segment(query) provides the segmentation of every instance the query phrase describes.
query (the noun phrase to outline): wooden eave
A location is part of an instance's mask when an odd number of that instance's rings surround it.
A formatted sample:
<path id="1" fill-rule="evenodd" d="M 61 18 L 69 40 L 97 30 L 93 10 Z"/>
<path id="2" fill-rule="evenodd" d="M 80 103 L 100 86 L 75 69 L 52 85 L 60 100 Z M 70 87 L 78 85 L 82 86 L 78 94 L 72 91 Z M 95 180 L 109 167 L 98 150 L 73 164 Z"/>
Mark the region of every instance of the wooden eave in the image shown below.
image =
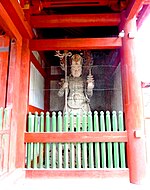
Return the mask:
<path id="1" fill-rule="evenodd" d="M 20 42 L 22 41 L 22 37 L 18 30 L 18 29 L 15 25 L 11 19 L 10 15 L 8 13 L 4 8 L 1 2 L 0 5 L 0 22 L 3 29 L 11 38 L 15 38 Z"/>
<path id="2" fill-rule="evenodd" d="M 30 40 L 33 36 L 33 33 L 31 28 L 29 24 L 24 15 L 24 13 L 21 7 L 17 1 L 11 0 L 10 0 L 6 2 L 6 0 L 1 0 L 1 4 L 5 10 L 7 12 L 13 23 L 21 35 L 21 36 L 25 38 L 30 38 Z"/>

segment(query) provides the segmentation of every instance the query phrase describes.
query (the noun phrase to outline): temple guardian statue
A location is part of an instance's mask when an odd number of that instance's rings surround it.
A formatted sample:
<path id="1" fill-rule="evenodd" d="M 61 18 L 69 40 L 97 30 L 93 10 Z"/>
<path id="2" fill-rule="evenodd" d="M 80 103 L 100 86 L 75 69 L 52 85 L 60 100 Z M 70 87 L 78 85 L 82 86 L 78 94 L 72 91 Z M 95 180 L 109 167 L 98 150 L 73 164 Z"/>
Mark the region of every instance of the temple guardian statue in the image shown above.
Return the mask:
<path id="1" fill-rule="evenodd" d="M 62 80 L 61 86 L 58 92 L 58 96 L 62 97 L 63 96 L 65 95 L 65 104 L 63 112 L 68 112 L 68 115 L 72 112 L 74 116 L 76 116 L 78 112 L 82 117 L 83 112 L 88 112 L 91 110 L 90 107 L 90 99 L 93 94 L 94 82 L 94 80 L 90 70 L 88 75 L 86 79 L 83 78 L 82 74 L 83 58 L 78 54 L 74 54 L 71 58 L 70 74 L 71 75 L 67 76 L 67 67 L 66 69 L 67 64 L 67 60 L 66 58 L 65 65 L 65 78 L 66 79 Z"/>

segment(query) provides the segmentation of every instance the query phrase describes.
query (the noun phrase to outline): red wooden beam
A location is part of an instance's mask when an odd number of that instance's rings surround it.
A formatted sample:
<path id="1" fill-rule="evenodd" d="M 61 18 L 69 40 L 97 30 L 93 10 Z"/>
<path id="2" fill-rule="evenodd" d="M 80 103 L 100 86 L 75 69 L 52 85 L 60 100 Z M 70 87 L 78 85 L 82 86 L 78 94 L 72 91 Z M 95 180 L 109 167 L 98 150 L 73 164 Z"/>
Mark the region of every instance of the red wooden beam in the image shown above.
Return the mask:
<path id="1" fill-rule="evenodd" d="M 29 169 L 25 170 L 25 177 L 28 178 L 42 178 L 47 179 L 51 177 L 68 178 L 72 178 L 70 177 L 77 178 L 75 177 L 79 178 L 80 177 L 91 178 L 91 177 L 95 179 L 96 178 L 101 178 L 99 179 L 107 178 L 111 178 L 118 177 L 116 178 L 120 179 L 120 177 L 125 177 L 127 180 L 129 177 L 129 172 L 128 168 L 114 169 L 107 168 L 103 169 L 85 169 L 81 168 L 83 169 L 43 169 L 45 170 L 41 169 Z M 57 189 L 57 185 L 55 188 Z"/>
<path id="2" fill-rule="evenodd" d="M 45 0 L 47 1 L 42 2 L 42 6 L 46 8 L 55 7 L 66 7 L 79 6 L 77 7 L 86 6 L 107 6 L 109 4 L 108 0 L 72 0 L 68 2 L 67 0 L 65 1 L 58 1 L 60 0 L 53 1 L 49 1 Z M 112 1 L 117 3 L 117 0 L 114 0 Z"/>
<path id="3" fill-rule="evenodd" d="M 128 7 L 128 9 L 126 11 L 126 16 L 127 20 L 129 20 L 133 18 L 137 15 L 143 4 L 145 0 L 132 0 Z"/>
<path id="4" fill-rule="evenodd" d="M 11 0 L 7 1 L 7 4 L 6 1 L 7 0 L 1 0 L 1 4 L 10 17 L 13 23 L 17 28 L 19 32 L 22 36 L 22 37 L 27 38 L 31 38 L 33 37 L 33 33 L 31 28 L 24 15 L 24 13 L 20 5 L 17 1 L 13 0 Z"/>
<path id="5" fill-rule="evenodd" d="M 22 39 L 22 38 L 18 30 L 18 29 L 12 21 L 10 16 L 6 10 L 4 8 L 1 2 L 0 5 L 0 22 L 1 26 L 6 33 L 12 38 L 16 38 L 20 43 Z"/>
<path id="6" fill-rule="evenodd" d="M 81 50 L 90 49 L 113 49 L 120 48 L 122 44 L 122 42 L 120 38 L 115 38 L 111 37 L 113 38 L 85 38 L 67 39 L 49 39 L 35 40 L 31 40 L 30 43 L 30 47 L 31 51 L 34 50 L 38 51 L 51 50 L 76 50 L 83 49 Z"/>
<path id="7" fill-rule="evenodd" d="M 120 14 L 73 14 L 69 15 L 47 15 L 31 16 L 31 24 L 33 28 L 43 28 L 66 27 L 76 27 L 95 26 L 118 26 L 120 22 Z"/>
<path id="8" fill-rule="evenodd" d="M 127 142 L 127 132 L 125 131 L 121 132 L 77 132 L 79 133 L 71 132 L 53 132 L 47 133 L 49 132 L 39 133 L 34 133 L 36 132 L 30 133 L 25 133 L 25 142 L 43 142 L 41 143 L 52 142 L 56 143 L 61 142 L 59 143 L 66 142 Z"/>
<path id="9" fill-rule="evenodd" d="M 43 112 L 44 112 L 44 110 L 31 105 L 28 105 L 28 112 L 30 112 L 34 114 L 36 112 L 40 113 Z"/>

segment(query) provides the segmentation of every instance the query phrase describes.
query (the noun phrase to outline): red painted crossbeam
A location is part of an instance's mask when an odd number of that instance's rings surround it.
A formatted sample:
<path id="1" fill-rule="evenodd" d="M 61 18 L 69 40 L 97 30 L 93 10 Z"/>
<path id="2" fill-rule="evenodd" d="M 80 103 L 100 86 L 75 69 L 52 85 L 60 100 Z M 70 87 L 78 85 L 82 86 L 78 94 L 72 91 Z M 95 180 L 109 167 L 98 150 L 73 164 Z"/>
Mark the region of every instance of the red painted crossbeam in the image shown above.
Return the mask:
<path id="1" fill-rule="evenodd" d="M 43 28 L 66 27 L 78 27 L 97 26 L 118 26 L 120 22 L 120 14 L 116 14 L 114 13 L 112 14 L 78 14 L 60 15 L 47 15 L 31 16 L 30 20 L 31 22 L 32 27 L 37 28 Z"/>
<path id="2" fill-rule="evenodd" d="M 72 1 L 65 0 L 61 1 L 63 0 L 57 0 L 51 1 L 45 0 L 41 2 L 42 6 L 43 7 L 47 8 L 54 7 L 71 7 L 75 6 L 79 7 L 84 6 L 84 7 L 89 6 L 107 6 L 111 4 L 111 2 L 107 0 L 70 0 Z M 113 4 L 117 4 L 118 1 L 117 0 L 113 0 L 112 2 Z"/>
<path id="3" fill-rule="evenodd" d="M 114 37 L 110 38 L 84 38 L 66 39 L 48 39 L 34 40 L 30 40 L 30 50 L 42 51 L 51 50 L 77 50 L 98 49 L 114 49 L 119 48 L 122 46 L 122 42 L 120 38 Z"/>
<path id="4" fill-rule="evenodd" d="M 51 142 L 56 143 L 61 142 L 59 143 L 68 142 L 127 142 L 127 132 L 125 131 L 121 132 L 53 132 L 47 133 L 49 132 L 39 133 L 30 133 L 26 132 L 25 135 L 25 141 L 26 143 L 31 142 L 40 142 L 44 143 Z"/>

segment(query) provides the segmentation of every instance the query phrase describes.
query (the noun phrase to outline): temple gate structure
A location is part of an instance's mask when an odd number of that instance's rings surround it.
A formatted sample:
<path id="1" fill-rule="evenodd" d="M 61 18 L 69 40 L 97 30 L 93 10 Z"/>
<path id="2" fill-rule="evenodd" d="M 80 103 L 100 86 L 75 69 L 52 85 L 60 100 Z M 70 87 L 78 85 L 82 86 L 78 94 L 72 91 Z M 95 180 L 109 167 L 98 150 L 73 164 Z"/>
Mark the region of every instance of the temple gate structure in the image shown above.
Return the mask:
<path id="1" fill-rule="evenodd" d="M 10 1 L 0 0 L 0 86 L 1 88 L 0 99 L 0 179 L 11 177 L 12 173 L 19 170 L 18 178 L 24 174 L 26 178 L 59 177 L 65 176 L 80 177 L 97 177 L 101 178 L 114 177 L 127 177 L 131 183 L 137 184 L 141 184 L 145 178 L 147 169 L 144 122 L 142 93 L 141 88 L 141 82 L 138 76 L 138 67 L 136 59 L 136 34 L 138 29 L 150 11 L 150 2 L 146 0 L 109 0 L 98 0 L 94 1 L 86 0 L 69 1 L 49 0 L 8 0 Z M 75 126 L 76 131 L 71 123 L 72 119 L 72 111 L 69 110 L 69 115 L 65 114 L 68 109 L 64 111 L 65 99 L 62 95 L 66 88 L 61 81 L 62 77 L 70 81 L 66 86 L 71 85 L 70 89 L 71 93 L 67 101 L 69 106 L 74 108 L 81 108 L 80 113 L 78 109 L 75 118 L 76 119 Z M 77 61 L 73 64 L 69 61 L 83 58 L 82 71 L 82 75 L 87 86 L 87 93 L 90 97 L 90 103 L 88 97 L 83 97 L 83 86 L 80 73 L 77 77 L 68 70 L 76 67 Z M 71 52 L 74 57 L 69 56 L 65 59 L 68 65 L 67 76 L 65 74 L 60 63 L 60 56 L 65 52 Z M 79 96 L 83 106 L 79 107 L 75 102 L 79 100 Z M 82 120 L 82 130 L 79 125 L 79 115 Z M 105 151 L 108 160 L 103 162 Z M 59 151 L 64 153 L 59 158 Z M 122 156 L 118 161 L 117 154 Z M 77 161 L 72 161 L 74 155 Z M 80 89 L 77 94 L 73 91 Z M 105 145 L 107 150 L 102 152 Z M 85 98 L 88 103 L 84 104 Z M 86 117 L 84 111 L 88 112 Z M 89 61 L 89 51 L 91 56 Z M 106 129 L 103 124 L 105 122 Z"/>

